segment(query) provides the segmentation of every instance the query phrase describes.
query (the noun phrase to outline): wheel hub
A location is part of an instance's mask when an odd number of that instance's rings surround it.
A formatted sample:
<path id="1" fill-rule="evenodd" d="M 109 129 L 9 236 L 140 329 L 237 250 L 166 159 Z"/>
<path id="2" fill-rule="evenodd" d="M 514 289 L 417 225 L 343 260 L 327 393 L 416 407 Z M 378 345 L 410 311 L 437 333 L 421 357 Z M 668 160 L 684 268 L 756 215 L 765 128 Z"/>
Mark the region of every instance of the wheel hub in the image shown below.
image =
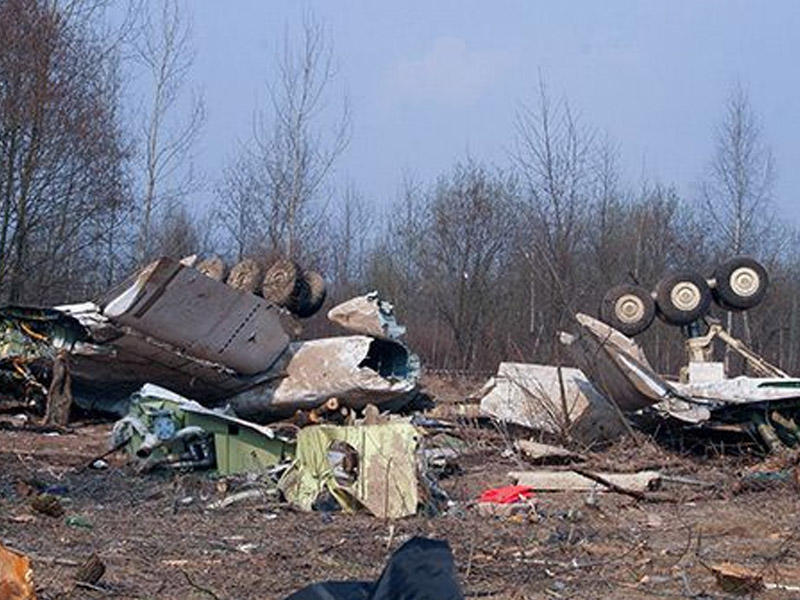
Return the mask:
<path id="1" fill-rule="evenodd" d="M 643 301 L 637 296 L 633 294 L 624 294 L 615 302 L 615 313 L 620 321 L 627 324 L 631 324 L 639 322 L 645 315 L 645 306 Z"/>
<path id="2" fill-rule="evenodd" d="M 700 305 L 702 298 L 701 292 L 697 285 L 689 281 L 683 281 L 676 284 L 672 289 L 670 293 L 670 298 L 673 305 L 680 310 L 686 312 L 694 310 Z"/>
<path id="3" fill-rule="evenodd" d="M 741 297 L 749 297 L 755 294 L 758 290 L 761 284 L 759 275 L 754 269 L 747 267 L 741 267 L 734 270 L 731 274 L 729 280 L 730 286 L 734 293 Z"/>

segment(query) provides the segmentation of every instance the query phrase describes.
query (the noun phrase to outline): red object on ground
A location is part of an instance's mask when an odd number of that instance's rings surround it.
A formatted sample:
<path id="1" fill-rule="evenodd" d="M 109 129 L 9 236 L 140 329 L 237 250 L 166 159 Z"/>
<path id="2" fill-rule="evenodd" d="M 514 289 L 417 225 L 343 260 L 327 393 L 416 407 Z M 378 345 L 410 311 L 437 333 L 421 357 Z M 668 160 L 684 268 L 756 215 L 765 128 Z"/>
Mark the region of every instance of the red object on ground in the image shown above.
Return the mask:
<path id="1" fill-rule="evenodd" d="M 482 493 L 479 499 L 480 502 L 487 502 L 503 504 L 509 504 L 517 502 L 522 499 L 527 499 L 533 495 L 533 488 L 529 486 L 520 485 L 497 488 L 487 490 Z"/>

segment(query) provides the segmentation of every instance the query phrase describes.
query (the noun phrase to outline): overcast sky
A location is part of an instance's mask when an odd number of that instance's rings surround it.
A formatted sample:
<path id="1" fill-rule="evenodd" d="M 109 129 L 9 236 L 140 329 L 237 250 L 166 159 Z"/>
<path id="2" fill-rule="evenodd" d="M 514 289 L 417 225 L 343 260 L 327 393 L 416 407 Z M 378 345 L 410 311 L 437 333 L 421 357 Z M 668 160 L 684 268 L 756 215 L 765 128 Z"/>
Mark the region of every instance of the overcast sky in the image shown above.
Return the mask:
<path id="1" fill-rule="evenodd" d="M 382 205 L 396 196 L 404 170 L 428 181 L 468 154 L 483 161 L 504 165 L 513 139 L 515 114 L 521 102 L 533 102 L 540 72 L 554 95 L 566 96 L 585 122 L 606 133 L 619 145 L 625 179 L 635 183 L 643 177 L 677 185 L 689 199 L 711 156 L 714 126 L 719 120 L 726 95 L 737 80 L 747 89 L 777 163 L 776 206 L 800 224 L 800 205 L 797 201 L 800 173 L 795 166 L 800 160 L 800 1 L 703 1 L 577 2 L 404 0 L 400 2 L 348 0 L 304 3 L 274 0 L 197 0 L 188 5 L 193 14 L 196 57 L 192 82 L 204 91 L 208 118 L 194 165 L 213 182 L 239 142 L 251 136 L 253 111 L 266 98 L 264 83 L 274 72 L 274 53 L 286 27 L 299 31 L 304 11 L 310 9 L 330 30 L 339 67 L 339 81 L 332 93 L 335 101 L 345 88 L 352 107 L 353 133 L 349 148 L 337 167 L 336 182 L 353 181 L 366 197 Z"/>

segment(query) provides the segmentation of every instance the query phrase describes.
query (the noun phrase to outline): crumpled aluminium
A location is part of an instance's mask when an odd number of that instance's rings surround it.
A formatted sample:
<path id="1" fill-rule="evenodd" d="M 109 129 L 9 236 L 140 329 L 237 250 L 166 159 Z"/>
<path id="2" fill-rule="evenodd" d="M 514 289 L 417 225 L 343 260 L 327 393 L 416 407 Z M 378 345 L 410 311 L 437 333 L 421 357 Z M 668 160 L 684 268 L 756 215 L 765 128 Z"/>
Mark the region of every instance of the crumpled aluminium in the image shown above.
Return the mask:
<path id="1" fill-rule="evenodd" d="M 417 489 L 416 452 L 419 436 L 415 427 L 407 422 L 394 422 L 377 425 L 341 426 L 322 425 L 303 428 L 298 434 L 295 460 L 280 480 L 279 486 L 287 500 L 301 509 L 310 511 L 321 494 L 327 490 L 345 511 L 352 512 L 362 506 L 379 518 L 398 518 L 415 514 L 419 498 Z"/>

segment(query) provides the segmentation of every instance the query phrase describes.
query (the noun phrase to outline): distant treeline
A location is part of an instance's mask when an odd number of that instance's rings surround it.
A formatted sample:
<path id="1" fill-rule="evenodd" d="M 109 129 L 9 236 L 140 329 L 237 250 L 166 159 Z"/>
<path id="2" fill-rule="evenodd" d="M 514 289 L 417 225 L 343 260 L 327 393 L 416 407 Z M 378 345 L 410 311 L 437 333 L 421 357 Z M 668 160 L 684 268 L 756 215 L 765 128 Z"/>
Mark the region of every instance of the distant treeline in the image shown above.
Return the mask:
<path id="1" fill-rule="evenodd" d="M 605 290 L 618 283 L 637 282 L 651 289 L 669 268 L 692 268 L 709 277 L 715 265 L 732 255 L 752 254 L 765 264 L 772 278 L 767 300 L 756 309 L 731 317 L 733 332 L 787 371 L 800 372 L 797 298 L 800 291 L 800 260 L 796 230 L 773 210 L 774 162 L 745 91 L 734 86 L 716 124 L 714 154 L 697 170 L 704 175 L 689 198 L 680 197 L 673 185 L 656 182 L 626 183 L 620 178 L 619 149 L 576 115 L 541 83 L 535 98 L 518 112 L 513 146 L 503 166 L 454 157 L 452 169 L 427 183 L 407 176 L 392 205 L 362 197 L 356 181 L 345 189 L 333 188 L 335 162 L 348 147 L 352 116 L 345 101 L 334 111 L 332 47 L 324 27 L 310 15 L 274 58 L 274 76 L 266 82 L 268 100 L 253 122 L 254 136 L 222 172 L 199 181 L 191 169 L 191 149 L 200 135 L 205 114 L 201 97 L 183 98 L 192 55 L 189 21 L 173 2 L 135 4 L 123 23 L 108 27 L 102 1 L 0 0 L 0 247 L 0 302 L 48 304 L 89 299 L 157 256 L 220 253 L 230 263 L 250 256 L 266 263 L 286 254 L 324 273 L 330 285 L 327 305 L 374 288 L 395 304 L 400 320 L 408 326 L 408 342 L 431 368 L 491 370 L 502 360 L 554 362 L 566 359 L 556 343 L 556 331 L 573 329 L 574 311 L 596 313 Z M 656 369 L 673 374 L 684 359 L 680 332 L 659 322 L 640 337 Z M 123 99 L 133 90 L 133 71 L 150 83 L 152 92 L 133 113 Z M 190 203 L 201 185 L 213 186 L 215 203 L 200 210 Z M 330 331 L 321 315 L 308 322 L 306 335 Z"/>

